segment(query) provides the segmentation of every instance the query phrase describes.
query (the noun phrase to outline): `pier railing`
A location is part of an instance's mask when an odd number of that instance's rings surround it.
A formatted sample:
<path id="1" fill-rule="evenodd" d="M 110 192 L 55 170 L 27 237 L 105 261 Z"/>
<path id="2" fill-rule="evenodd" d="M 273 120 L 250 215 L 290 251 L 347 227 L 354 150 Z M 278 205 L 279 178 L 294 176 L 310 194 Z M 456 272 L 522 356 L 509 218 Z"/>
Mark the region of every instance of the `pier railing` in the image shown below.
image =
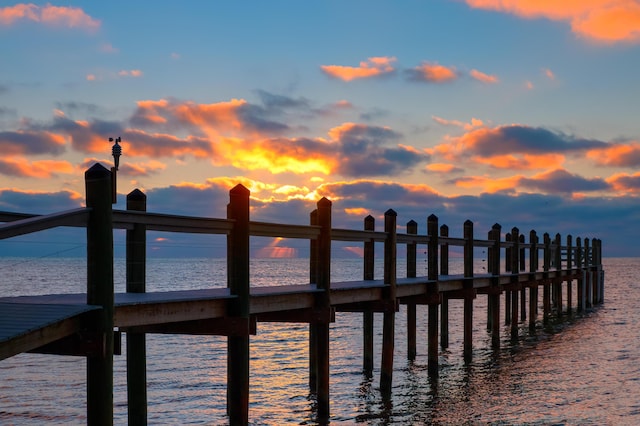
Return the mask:
<path id="1" fill-rule="evenodd" d="M 542 287 L 543 325 L 554 315 L 561 318 L 564 309 L 582 311 L 604 301 L 601 240 L 595 239 L 543 235 L 541 239 L 532 229 L 527 243 L 517 227 L 506 233 L 495 223 L 484 240 L 476 237 L 471 220 L 462 224 L 462 237 L 449 237 L 449 228 L 432 215 L 426 220 L 426 233 L 420 234 L 418 223 L 411 219 L 400 233 L 395 210 L 384 213 L 384 229 L 377 232 L 373 216 L 365 217 L 362 230 L 332 228 L 331 201 L 323 197 L 309 217 L 309 226 L 250 221 L 249 191 L 240 184 L 231 190 L 226 218 L 205 218 L 146 212 L 146 195 L 137 189 L 127 196 L 127 210 L 112 210 L 111 172 L 98 164 L 86 171 L 86 207 L 47 215 L 0 212 L 0 240 L 62 226 L 87 228 L 87 296 L 81 303 L 103 310 L 81 329 L 70 329 L 68 337 L 54 334 L 47 340 L 16 338 L 9 336 L 0 341 L 1 359 L 23 351 L 62 352 L 87 356 L 87 411 L 90 424 L 111 424 L 113 415 L 113 354 L 119 352 L 118 332 L 127 332 L 127 371 L 130 424 L 146 423 L 146 386 L 145 333 L 215 334 L 228 336 L 228 410 L 231 424 L 247 424 L 249 416 L 249 336 L 256 333 L 256 323 L 266 321 L 309 323 L 309 385 L 317 400 L 317 418 L 328 419 L 330 379 L 329 323 L 335 320 L 335 311 L 363 313 L 363 371 L 370 376 L 373 370 L 373 312 L 383 312 L 383 326 L 380 388 L 383 395 L 391 392 L 395 333 L 395 317 L 400 304 L 406 305 L 408 358 L 416 358 L 416 305 L 428 305 L 428 366 L 430 374 L 437 375 L 439 347 L 448 347 L 448 300 L 464 299 L 464 360 L 472 359 L 473 302 L 479 293 L 488 295 L 487 329 L 491 334 L 493 347 L 499 347 L 501 330 L 500 297 L 504 293 L 504 325 L 510 325 L 511 338 L 517 341 L 520 331 L 519 322 L 528 321 L 528 331 L 534 334 L 538 320 L 538 288 Z M 154 293 L 146 293 L 146 236 L 148 231 L 227 235 L 227 290 Z M 250 237 L 287 238 L 309 240 L 309 283 L 253 289 L 250 284 Z M 355 242 L 363 245 L 363 280 L 331 283 L 331 246 L 334 241 Z M 113 229 L 126 229 L 127 265 L 127 294 L 115 295 L 113 287 Z M 463 274 L 449 275 L 450 250 L 456 247 L 462 250 Z M 383 278 L 374 276 L 375 243 L 383 243 Z M 397 277 L 397 245 L 406 247 L 406 277 Z M 426 276 L 419 276 L 416 262 L 418 248 L 427 254 Z M 485 254 L 486 270 L 479 274 L 473 269 L 478 248 Z M 34 299 L 34 303 L 52 303 L 45 298 Z M 12 298 L 0 298 L 0 303 L 14 303 Z M 92 350 L 86 350 L 86 339 L 92 340 Z M 574 302 L 573 282 L 577 293 Z"/>

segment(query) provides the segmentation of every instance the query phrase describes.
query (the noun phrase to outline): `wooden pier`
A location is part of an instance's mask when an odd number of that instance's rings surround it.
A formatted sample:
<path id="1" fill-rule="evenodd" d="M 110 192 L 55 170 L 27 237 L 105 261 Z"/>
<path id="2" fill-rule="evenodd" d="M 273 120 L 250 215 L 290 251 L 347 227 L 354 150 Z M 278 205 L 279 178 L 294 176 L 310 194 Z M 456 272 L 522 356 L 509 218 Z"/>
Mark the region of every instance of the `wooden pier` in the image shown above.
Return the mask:
<path id="1" fill-rule="evenodd" d="M 601 240 L 544 235 L 542 239 L 532 230 L 527 241 L 517 228 L 505 233 L 497 223 L 488 232 L 486 240 L 476 237 L 472 221 L 462 224 L 462 237 L 449 237 L 449 228 L 434 215 L 428 216 L 425 234 L 419 234 L 419 224 L 411 219 L 401 233 L 394 210 L 385 212 L 383 230 L 376 232 L 374 217 L 365 217 L 362 231 L 332 228 L 331 202 L 323 197 L 310 215 L 308 226 L 257 222 L 249 220 L 249 191 L 240 185 L 231 190 L 226 219 L 179 216 L 146 212 L 146 196 L 137 189 L 128 195 L 126 211 L 112 210 L 112 173 L 97 163 L 85 173 L 87 207 L 46 215 L 0 212 L 0 240 L 62 226 L 87 227 L 87 292 L 82 294 L 0 297 L 0 360 L 25 352 L 87 356 L 87 418 L 90 425 L 113 424 L 113 356 L 120 353 L 120 333 L 127 333 L 127 376 L 129 424 L 147 424 L 145 334 L 162 333 L 228 336 L 227 403 L 230 425 L 249 423 L 250 335 L 255 334 L 258 322 L 296 322 L 309 324 L 309 385 L 317 400 L 317 417 L 321 423 L 330 419 L 330 326 L 336 311 L 363 312 L 363 370 L 369 376 L 373 371 L 373 312 L 383 313 L 380 389 L 384 396 L 391 394 L 395 335 L 406 331 L 409 359 L 416 358 L 416 341 L 426 338 L 416 334 L 416 305 L 428 305 L 428 373 L 437 377 L 439 349 L 448 345 L 448 300 L 464 299 L 463 357 L 470 362 L 473 350 L 473 301 L 480 295 L 487 295 L 487 328 L 494 348 L 499 348 L 503 317 L 513 340 L 519 339 L 520 323 L 528 321 L 529 332 L 534 334 L 537 323 L 563 316 L 563 309 L 583 311 L 604 301 Z M 146 231 L 227 235 L 227 288 L 154 292 L 146 292 Z M 310 275 L 308 283 L 251 288 L 249 268 L 251 236 L 303 239 L 310 243 Z M 334 241 L 362 243 L 364 251 L 362 281 L 331 282 L 331 248 Z M 113 293 L 113 229 L 126 229 L 127 260 L 126 293 Z M 449 275 L 449 248 L 462 246 L 464 267 L 461 275 Z M 383 243 L 384 277 L 374 277 L 375 243 Z M 474 248 L 486 251 L 486 273 L 474 273 Z M 397 246 L 406 246 L 406 277 L 397 277 Z M 418 276 L 416 263 L 418 248 L 427 252 L 427 276 Z M 407 331 L 396 330 L 395 317 L 400 304 L 406 305 Z M 538 290 L 543 287 L 542 314 L 538 306 Z"/>

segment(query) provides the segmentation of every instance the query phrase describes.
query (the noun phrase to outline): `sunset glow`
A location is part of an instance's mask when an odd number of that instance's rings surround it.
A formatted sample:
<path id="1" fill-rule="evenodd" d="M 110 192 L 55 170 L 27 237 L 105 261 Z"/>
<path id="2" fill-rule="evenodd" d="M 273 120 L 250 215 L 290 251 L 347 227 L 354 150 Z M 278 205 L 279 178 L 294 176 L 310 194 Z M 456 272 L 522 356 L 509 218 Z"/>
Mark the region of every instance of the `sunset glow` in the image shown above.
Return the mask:
<path id="1" fill-rule="evenodd" d="M 545 218 L 580 213 L 581 220 L 567 222 L 562 232 L 580 233 L 583 227 L 608 237 L 604 217 L 634 231 L 613 250 L 625 251 L 638 227 L 628 212 L 640 209 L 640 130 L 637 123 L 637 74 L 640 43 L 640 6 L 636 0 L 441 0 L 399 5 L 377 2 L 308 3 L 303 11 L 283 3 L 207 3 L 175 9 L 162 2 L 154 5 L 116 1 L 103 3 L 6 3 L 0 7 L 0 43 L 4 53 L 0 89 L 0 188 L 0 209 L 50 212 L 83 205 L 83 172 L 97 162 L 112 167 L 110 138 L 121 137 L 122 154 L 117 176 L 118 208 L 124 208 L 125 195 L 137 187 L 147 193 L 150 211 L 224 218 L 229 189 L 241 183 L 251 190 L 251 219 L 306 225 L 321 196 L 333 201 L 332 223 L 339 228 L 360 227 L 366 214 L 380 220 L 389 207 L 397 211 L 400 224 L 412 219 L 421 224 L 431 212 L 455 228 L 470 217 L 482 233 L 499 220 L 507 226 L 546 227 Z M 290 243 L 262 241 L 254 254 L 273 258 L 299 255 Z M 522 210 L 530 222 L 517 224 Z"/>

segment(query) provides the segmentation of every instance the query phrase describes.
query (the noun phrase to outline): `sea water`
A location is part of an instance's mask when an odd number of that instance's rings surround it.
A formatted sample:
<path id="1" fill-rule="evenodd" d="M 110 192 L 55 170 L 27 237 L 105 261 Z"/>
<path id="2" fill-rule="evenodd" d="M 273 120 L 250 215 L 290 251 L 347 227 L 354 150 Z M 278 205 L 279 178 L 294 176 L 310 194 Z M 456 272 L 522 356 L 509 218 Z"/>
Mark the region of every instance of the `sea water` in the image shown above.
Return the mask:
<path id="1" fill-rule="evenodd" d="M 427 369 L 427 308 L 418 306 L 418 355 L 414 361 L 407 361 L 405 307 L 397 313 L 392 398 L 384 400 L 379 391 L 382 315 L 375 314 L 375 367 L 371 378 L 362 373 L 362 313 L 338 313 L 331 327 L 330 366 L 331 424 L 413 425 L 430 424 L 640 425 L 640 291 L 637 278 L 640 258 L 604 259 L 606 283 L 604 304 L 579 315 L 565 315 L 564 321 L 538 327 L 533 335 L 528 332 L 528 324 L 522 323 L 518 342 L 509 340 L 510 326 L 503 326 L 500 351 L 491 350 L 491 337 L 486 328 L 486 296 L 479 295 L 474 303 L 473 360 L 465 365 L 462 354 L 462 301 L 450 300 L 450 346 L 440 351 L 438 380 L 429 377 Z M 213 336 L 147 335 L 148 424 L 226 424 L 226 338 Z M 257 335 L 251 336 L 250 423 L 258 425 L 315 424 L 314 397 L 308 390 L 308 324 L 258 323 Z M 81 357 L 22 354 L 0 361 L 0 425 L 86 424 L 86 360 Z M 0 296 L 83 292 L 86 284 L 86 266 L 83 258 L 0 258 Z M 149 259 L 147 291 L 226 286 L 225 261 L 213 259 Z M 251 285 L 276 285 L 308 282 L 307 259 L 254 259 L 251 264 Z M 114 424 L 127 424 L 126 353 L 114 358 Z M 333 280 L 362 278 L 361 261 L 344 259 L 332 262 Z M 124 261 L 117 258 L 114 270 L 117 291 L 124 291 Z"/>

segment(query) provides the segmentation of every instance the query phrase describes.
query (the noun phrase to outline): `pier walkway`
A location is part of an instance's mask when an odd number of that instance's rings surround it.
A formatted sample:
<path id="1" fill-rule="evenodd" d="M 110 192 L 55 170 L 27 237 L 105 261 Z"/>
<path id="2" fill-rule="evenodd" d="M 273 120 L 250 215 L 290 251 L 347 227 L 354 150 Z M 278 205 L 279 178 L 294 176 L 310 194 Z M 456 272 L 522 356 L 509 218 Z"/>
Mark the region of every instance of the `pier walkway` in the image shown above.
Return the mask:
<path id="1" fill-rule="evenodd" d="M 471 360 L 473 344 L 473 302 L 480 294 L 488 297 L 487 326 L 494 347 L 499 347 L 502 324 L 510 325 L 511 339 L 519 339 L 519 322 L 529 321 L 529 332 L 534 333 L 538 322 L 547 323 L 552 316 L 562 317 L 564 309 L 582 311 L 604 301 L 601 240 L 576 238 L 544 235 L 542 243 L 534 230 L 530 232 L 528 243 L 517 228 L 503 234 L 500 225 L 493 225 L 486 240 L 475 238 L 472 221 L 464 222 L 462 238 L 449 237 L 449 228 L 432 215 L 427 220 L 427 234 L 418 234 L 418 222 L 408 221 L 405 233 L 399 233 L 394 210 L 388 210 L 384 217 L 384 231 L 375 231 L 375 218 L 365 217 L 363 230 L 334 229 L 331 225 L 331 202 L 323 198 L 310 215 L 308 226 L 254 222 L 249 220 L 249 191 L 240 185 L 231 190 L 226 219 L 198 218 L 146 212 L 146 196 L 137 189 L 127 196 L 127 211 L 112 211 L 112 174 L 98 163 L 86 172 L 86 208 L 40 216 L 0 211 L 0 240 L 60 226 L 87 227 L 87 293 L 4 297 L 0 288 L 0 360 L 25 352 L 87 356 L 87 416 L 89 424 L 113 424 L 113 356 L 120 353 L 120 333 L 126 332 L 129 424 L 146 424 L 145 334 L 162 333 L 228 336 L 227 400 L 230 424 L 249 423 L 249 336 L 255 334 L 258 322 L 300 322 L 309 324 L 309 387 L 317 398 L 317 419 L 330 419 L 329 324 L 335 320 L 335 311 L 363 312 L 363 370 L 369 375 L 373 370 L 373 312 L 383 312 L 383 326 L 380 388 L 382 393 L 391 393 L 395 334 L 395 317 L 400 304 L 406 305 L 408 358 L 416 357 L 416 305 L 428 305 L 428 372 L 437 376 L 439 348 L 448 346 L 448 300 L 464 299 L 464 359 Z M 227 287 L 146 293 L 146 231 L 222 234 L 227 236 Z M 310 245 L 309 283 L 252 288 L 249 277 L 250 237 L 307 239 Z M 331 241 L 349 241 L 363 244 L 363 281 L 331 282 Z M 127 292 L 113 293 L 113 229 L 126 229 L 127 249 Z M 463 250 L 464 274 L 449 275 L 449 248 L 458 246 Z M 384 278 L 374 278 L 375 243 L 383 243 Z M 427 250 L 427 276 L 416 276 L 417 247 Z M 406 245 L 406 277 L 397 277 L 397 245 Z M 486 255 L 486 273 L 474 273 L 474 251 L 480 248 Z M 542 315 L 538 307 L 540 287 L 542 291 Z M 504 304 L 501 317 L 501 297 Z"/>

